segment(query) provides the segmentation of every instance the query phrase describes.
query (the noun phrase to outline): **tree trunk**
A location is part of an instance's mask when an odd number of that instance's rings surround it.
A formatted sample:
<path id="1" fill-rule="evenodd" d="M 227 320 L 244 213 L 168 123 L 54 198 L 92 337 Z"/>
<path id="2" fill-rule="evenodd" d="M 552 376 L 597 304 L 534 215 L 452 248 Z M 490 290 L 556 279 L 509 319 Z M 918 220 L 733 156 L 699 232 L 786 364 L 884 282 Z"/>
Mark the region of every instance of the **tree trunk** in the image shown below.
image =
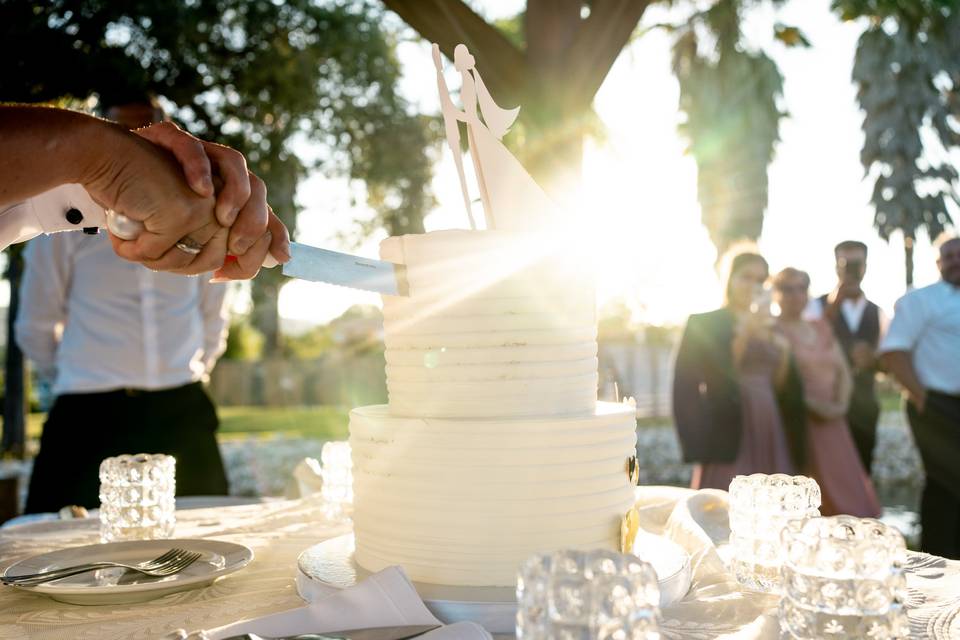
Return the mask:
<path id="1" fill-rule="evenodd" d="M 913 288 L 914 276 L 914 244 L 915 244 L 913 235 L 905 234 L 904 239 L 905 262 L 906 288 L 908 292 Z"/>
<path id="2" fill-rule="evenodd" d="M 476 59 L 476 66 L 495 99 L 504 107 L 521 106 L 519 121 L 525 128 L 523 146 L 517 155 L 534 178 L 559 202 L 567 200 L 579 183 L 585 124 L 590 117 L 593 98 L 623 47 L 627 43 L 650 0 L 593 0 L 587 18 L 580 13 L 586 4 L 578 0 L 528 0 L 524 16 L 525 50 L 520 50 L 460 0 L 384 0 L 384 4 L 395 12 L 429 42 L 436 42 L 449 60 L 457 43 L 465 43 Z"/>
<path id="3" fill-rule="evenodd" d="M 262 269 L 258 275 L 252 288 L 253 304 L 253 324 L 264 335 L 263 358 L 279 355 L 282 345 L 278 301 L 280 289 L 285 280 L 279 267 L 272 269 Z"/>
<path id="4" fill-rule="evenodd" d="M 25 425 L 26 409 L 25 386 L 25 369 L 23 355 L 14 338 L 14 325 L 19 306 L 19 288 L 23 269 L 22 246 L 16 246 L 8 251 L 8 264 L 6 277 L 10 285 L 10 297 L 7 321 L 7 339 L 5 363 L 5 386 L 2 442 L 0 442 L 0 453 L 10 453 L 15 457 L 22 458 L 25 451 Z"/>
<path id="5" fill-rule="evenodd" d="M 296 196 L 299 174 L 296 165 L 284 161 L 284 132 L 278 129 L 269 136 L 269 153 L 261 158 L 253 170 L 269 187 L 268 200 L 273 211 L 287 227 L 292 239 L 296 239 L 296 225 L 300 209 L 296 201 Z M 261 269 L 259 273 L 251 282 L 251 294 L 254 305 L 252 317 L 253 325 L 264 335 L 263 358 L 279 356 L 282 346 L 278 299 L 281 288 L 288 280 L 279 267 L 269 269 Z"/>

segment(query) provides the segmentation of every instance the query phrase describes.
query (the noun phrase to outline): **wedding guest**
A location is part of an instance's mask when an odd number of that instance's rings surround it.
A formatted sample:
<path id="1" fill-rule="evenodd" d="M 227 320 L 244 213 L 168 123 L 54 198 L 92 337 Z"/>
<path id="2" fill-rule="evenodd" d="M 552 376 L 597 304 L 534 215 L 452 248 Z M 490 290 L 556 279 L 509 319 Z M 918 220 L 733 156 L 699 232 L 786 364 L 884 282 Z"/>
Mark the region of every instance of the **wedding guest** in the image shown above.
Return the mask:
<path id="1" fill-rule="evenodd" d="M 869 474 L 872 467 L 880 405 L 875 388 L 875 380 L 877 369 L 877 348 L 886 322 L 881 309 L 867 298 L 861 287 L 867 265 L 867 246 L 860 241 L 849 240 L 838 243 L 834 250 L 838 282 L 833 290 L 811 302 L 806 313 L 808 319 L 823 319 L 828 322 L 841 346 L 853 373 L 853 389 L 846 418 L 862 464 Z"/>
<path id="2" fill-rule="evenodd" d="M 35 216 L 30 198 L 63 184 L 81 184 L 98 203 L 144 223 L 146 232 L 134 241 L 110 236 L 115 252 L 125 259 L 140 262 L 153 269 L 195 275 L 216 269 L 219 278 L 246 279 L 257 273 L 268 251 L 281 263 L 289 260 L 289 237 L 284 226 L 268 207 L 264 183 L 246 169 L 245 158 L 233 149 L 194 138 L 171 123 L 163 123 L 132 132 L 101 119 L 64 109 L 24 105 L 0 105 L 0 248 L 38 235 L 75 227 L 78 223 L 63 220 L 70 211 L 47 212 L 45 216 Z M 215 194 L 211 168 L 215 168 L 225 184 Z M 224 262 L 229 249 L 238 259 Z"/>
<path id="3" fill-rule="evenodd" d="M 60 233 L 36 238 L 27 244 L 19 313 L 15 325 L 16 340 L 41 377 L 51 380 L 55 399 L 42 431 L 40 450 L 34 462 L 25 512 L 51 512 L 72 504 L 90 508 L 98 505 L 98 466 L 104 458 L 125 453 L 167 453 L 177 458 L 177 495 L 226 495 L 228 486 L 215 435 L 220 422 L 202 383 L 225 347 L 227 312 L 225 304 L 226 284 L 211 283 L 209 274 L 195 279 L 155 271 L 116 256 L 106 234 Z M 163 113 L 149 97 L 119 96 L 116 104 L 103 106 L 105 116 L 130 130 L 163 120 Z M 77 428 L 78 415 L 95 425 L 95 432 Z"/>
<path id="4" fill-rule="evenodd" d="M 861 517 L 879 517 L 881 509 L 875 490 L 861 462 L 846 422 L 846 418 L 853 382 L 845 355 L 829 326 L 823 320 L 805 321 L 802 316 L 809 302 L 808 290 L 810 282 L 808 273 L 788 267 L 774 277 L 775 301 L 781 309 L 776 328 L 789 342 L 802 379 L 807 410 L 807 466 L 804 473 L 817 480 L 822 492 L 822 515 L 846 514 Z"/>
<path id="5" fill-rule="evenodd" d="M 937 282 L 906 294 L 896 304 L 894 317 L 880 348 L 882 363 L 904 388 L 907 400 L 907 415 L 925 468 L 926 482 L 921 501 L 921 547 L 923 551 L 953 559 L 960 559 L 960 237 L 948 235 L 935 244 L 938 249 L 937 265 L 942 278 Z"/>
<path id="6" fill-rule="evenodd" d="M 723 308 L 689 318 L 678 352 L 673 390 L 673 413 L 685 461 L 698 463 L 693 474 L 692 487 L 727 489 L 734 475 L 754 473 L 794 473 L 804 465 L 805 421 L 801 383 L 785 340 L 774 332 L 768 304 L 763 295 L 769 269 L 766 260 L 757 253 L 743 252 L 732 256 L 726 286 L 726 302 Z"/>

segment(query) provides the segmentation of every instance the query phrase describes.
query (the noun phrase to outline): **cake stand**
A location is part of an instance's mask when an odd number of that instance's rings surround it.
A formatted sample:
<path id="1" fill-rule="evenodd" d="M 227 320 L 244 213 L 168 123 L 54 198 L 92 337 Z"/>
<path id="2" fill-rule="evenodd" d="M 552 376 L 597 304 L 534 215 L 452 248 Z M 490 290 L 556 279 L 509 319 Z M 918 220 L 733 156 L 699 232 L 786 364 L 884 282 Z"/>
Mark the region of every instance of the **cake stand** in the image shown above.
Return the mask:
<path id="1" fill-rule="evenodd" d="M 514 587 L 474 587 L 441 585 L 413 582 L 414 586 L 427 607 L 437 618 L 446 623 L 451 623 L 468 620 L 478 623 L 494 634 L 514 633 L 517 606 Z M 296 583 L 299 595 L 308 602 L 323 598 L 340 589 L 352 586 L 371 573 L 358 565 L 354 558 L 354 535 L 350 533 L 324 541 L 307 549 L 299 556 Z M 639 532 L 634 548 L 640 551 L 639 555 L 653 566 L 658 574 L 662 607 L 677 601 L 688 592 L 691 581 L 691 567 L 689 557 L 680 546 L 665 538 Z"/>

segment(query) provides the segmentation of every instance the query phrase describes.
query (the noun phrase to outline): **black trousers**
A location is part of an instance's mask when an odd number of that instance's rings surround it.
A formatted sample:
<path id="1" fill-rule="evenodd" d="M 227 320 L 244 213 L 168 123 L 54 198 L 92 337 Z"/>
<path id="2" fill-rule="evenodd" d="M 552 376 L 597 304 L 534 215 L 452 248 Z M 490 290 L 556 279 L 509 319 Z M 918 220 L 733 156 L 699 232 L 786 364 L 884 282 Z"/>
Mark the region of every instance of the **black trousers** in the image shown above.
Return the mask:
<path id="1" fill-rule="evenodd" d="M 213 404 L 200 382 L 158 391 L 121 390 L 102 393 L 66 394 L 57 398 L 44 425 L 39 452 L 34 462 L 25 513 L 57 511 L 67 505 L 80 505 L 91 509 L 99 506 L 99 465 L 104 458 L 127 453 L 164 453 L 176 457 L 176 495 L 226 495 L 229 487 L 215 436 L 219 423 Z"/>
<path id="2" fill-rule="evenodd" d="M 960 396 L 953 396 L 931 391 L 928 395 L 923 413 L 919 413 L 913 405 L 908 402 L 907 411 L 911 427 L 926 471 L 926 482 L 921 501 L 921 549 L 926 552 L 952 559 L 960 559 Z"/>
<path id="3" fill-rule="evenodd" d="M 865 381 L 856 378 L 847 416 L 847 422 L 859 456 L 867 473 L 871 473 L 873 458 L 877 437 L 877 429 L 880 412 L 880 407 L 874 389 L 872 378 Z M 873 376 L 872 372 L 868 375 Z"/>

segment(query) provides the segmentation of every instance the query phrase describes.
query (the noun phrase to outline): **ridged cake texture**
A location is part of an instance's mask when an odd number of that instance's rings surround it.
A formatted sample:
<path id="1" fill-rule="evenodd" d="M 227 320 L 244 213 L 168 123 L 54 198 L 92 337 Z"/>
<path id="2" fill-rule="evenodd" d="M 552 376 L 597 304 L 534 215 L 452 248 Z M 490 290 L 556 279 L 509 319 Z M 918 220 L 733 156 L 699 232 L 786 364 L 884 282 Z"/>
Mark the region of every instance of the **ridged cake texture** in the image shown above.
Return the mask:
<path id="1" fill-rule="evenodd" d="M 625 462 L 635 453 L 635 410 L 628 405 L 597 402 L 597 358 L 595 296 L 589 270 L 569 251 L 536 235 L 493 231 L 446 231 L 388 238 L 381 245 L 381 258 L 406 265 L 410 297 L 384 297 L 384 320 L 389 404 L 355 408 L 349 416 L 353 460 L 356 561 L 370 571 L 399 563 L 416 582 L 477 586 L 514 585 L 518 566 L 533 553 L 559 549 L 617 549 L 621 517 L 634 502 Z"/>
<path id="2" fill-rule="evenodd" d="M 383 309 L 390 413 L 401 416 L 444 417 L 493 417 L 557 415 L 592 412 L 597 399 L 597 360 L 595 294 L 586 270 L 567 252 L 549 250 L 555 247 L 534 235 L 492 231 L 444 231 L 387 238 L 381 245 L 381 258 L 406 265 L 410 297 L 385 296 Z"/>

